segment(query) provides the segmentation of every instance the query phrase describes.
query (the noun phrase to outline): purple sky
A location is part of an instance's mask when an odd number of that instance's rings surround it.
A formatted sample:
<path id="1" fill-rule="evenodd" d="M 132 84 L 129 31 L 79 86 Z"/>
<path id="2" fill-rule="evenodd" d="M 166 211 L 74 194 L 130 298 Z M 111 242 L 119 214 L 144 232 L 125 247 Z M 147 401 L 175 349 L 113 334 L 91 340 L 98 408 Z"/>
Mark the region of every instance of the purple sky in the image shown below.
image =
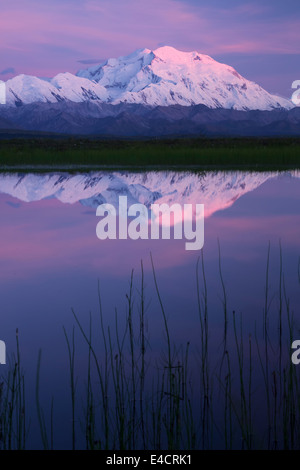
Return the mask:
<path id="1" fill-rule="evenodd" d="M 244 2 L 236 0 L 158 0 L 11 0 L 1 4 L 0 25 L 0 79 L 5 80 L 17 74 L 24 73 L 44 77 L 51 77 L 60 72 L 67 71 L 74 73 L 79 69 L 109 58 L 127 54 L 144 47 L 154 49 L 162 45 L 170 45 L 181 50 L 189 51 L 193 50 L 210 55 L 217 60 L 231 65 L 247 78 L 255 81 L 271 92 L 290 97 L 292 93 L 291 83 L 300 78 L 300 2 L 296 0 L 265 0 Z"/>

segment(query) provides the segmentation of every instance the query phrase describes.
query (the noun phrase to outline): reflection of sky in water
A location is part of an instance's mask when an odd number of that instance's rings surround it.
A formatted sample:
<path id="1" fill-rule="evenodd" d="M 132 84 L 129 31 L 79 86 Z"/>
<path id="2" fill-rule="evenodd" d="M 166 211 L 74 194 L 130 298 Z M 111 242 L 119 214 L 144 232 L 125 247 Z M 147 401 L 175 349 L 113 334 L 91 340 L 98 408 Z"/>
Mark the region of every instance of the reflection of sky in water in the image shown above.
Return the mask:
<path id="1" fill-rule="evenodd" d="M 27 203 L 4 192 L 0 196 L 0 259 L 1 339 L 6 340 L 8 354 L 15 349 L 15 328 L 19 328 L 23 362 L 29 382 L 34 383 L 38 349 L 42 348 L 42 389 L 49 403 L 52 394 L 62 397 L 55 402 L 58 419 L 68 415 L 64 404 L 67 363 L 67 351 L 62 329 L 63 324 L 70 332 L 74 322 L 71 311 L 72 306 L 87 327 L 89 311 L 98 314 L 97 279 L 100 281 L 106 326 L 114 323 L 115 307 L 121 320 L 126 311 L 126 294 L 129 289 L 130 273 L 133 268 L 136 281 L 135 298 L 138 303 L 140 282 L 140 262 L 144 262 L 148 329 L 152 344 L 159 347 L 164 340 L 162 319 L 151 273 L 150 252 L 152 253 L 161 295 L 170 324 L 171 335 L 177 344 L 189 341 L 196 346 L 199 339 L 195 271 L 199 252 L 184 250 L 184 240 L 98 240 L 95 232 L 97 221 L 94 209 L 78 203 L 64 204 L 52 197 Z M 218 269 L 218 238 L 221 246 L 223 275 L 228 295 L 228 311 L 242 312 L 245 327 L 253 330 L 255 319 L 260 325 L 264 299 L 265 274 L 268 243 L 271 242 L 270 271 L 270 295 L 273 307 L 278 305 L 277 291 L 279 279 L 279 241 L 281 239 L 286 288 L 296 317 L 300 298 L 297 269 L 300 252 L 300 213 L 299 209 L 300 179 L 282 175 L 278 178 L 270 178 L 230 204 L 226 209 L 218 211 L 215 204 L 213 213 L 205 219 L 204 257 L 208 290 L 211 325 L 215 334 L 221 335 L 220 319 L 222 315 L 222 293 Z M 84 371 L 86 352 L 78 340 L 78 368 Z M 196 201 L 205 204 L 205 200 Z"/>

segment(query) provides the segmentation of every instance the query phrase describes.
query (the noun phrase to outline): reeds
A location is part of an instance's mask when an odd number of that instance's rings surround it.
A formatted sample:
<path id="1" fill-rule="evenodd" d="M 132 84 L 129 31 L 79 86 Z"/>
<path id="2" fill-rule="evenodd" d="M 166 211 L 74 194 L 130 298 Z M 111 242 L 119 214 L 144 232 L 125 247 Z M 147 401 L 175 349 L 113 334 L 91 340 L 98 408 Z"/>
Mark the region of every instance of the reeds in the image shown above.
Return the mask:
<path id="1" fill-rule="evenodd" d="M 19 342 L 19 333 L 17 328 L 16 333 L 16 355 L 13 355 L 9 363 L 9 370 L 5 377 L 2 378 L 0 382 L 0 449 L 7 450 L 17 449 L 22 450 L 26 448 L 27 431 L 28 431 L 25 413 L 25 402 L 25 380 L 21 365 L 21 360 Z"/>
<path id="2" fill-rule="evenodd" d="M 244 329 L 242 310 L 229 312 L 230 297 L 222 270 L 220 245 L 218 241 L 219 263 L 218 273 L 222 292 L 219 315 L 223 323 L 223 335 L 219 337 L 219 349 L 210 326 L 210 294 L 207 282 L 203 250 L 196 266 L 196 287 L 195 306 L 198 312 L 199 341 L 195 345 L 188 339 L 183 345 L 173 344 L 168 309 L 164 303 L 152 255 L 151 258 L 152 275 L 164 340 L 160 355 L 151 350 L 151 339 L 146 327 L 148 304 L 143 262 L 138 282 L 132 270 L 125 302 L 126 318 L 115 312 L 113 325 L 105 325 L 102 307 L 100 284 L 98 283 L 99 316 L 96 322 L 90 312 L 88 331 L 84 329 L 77 313 L 72 309 L 75 325 L 70 336 L 63 328 L 68 354 L 71 422 L 70 429 L 71 448 L 130 450 L 139 449 L 239 449 L 300 449 L 300 408 L 299 375 L 297 368 L 290 360 L 290 347 L 294 339 L 295 321 L 287 290 L 284 274 L 282 248 L 279 244 L 279 275 L 276 307 L 270 288 L 270 266 L 271 248 L 269 243 L 267 251 L 264 294 L 260 329 L 255 322 L 254 334 Z M 27 441 L 27 417 L 25 420 L 25 382 L 20 363 L 19 339 L 17 334 L 17 354 L 0 389 L 0 443 L 2 449 L 25 448 Z M 53 400 L 51 404 L 50 436 L 41 407 L 39 390 L 41 358 L 41 351 L 38 357 L 36 380 L 36 407 L 43 449 L 52 449 L 54 440 Z M 78 396 L 76 370 L 76 329 L 87 346 L 87 363 L 84 396 Z M 85 405 L 82 413 L 77 405 L 81 399 Z M 300 282 L 299 260 L 296 271 Z"/>

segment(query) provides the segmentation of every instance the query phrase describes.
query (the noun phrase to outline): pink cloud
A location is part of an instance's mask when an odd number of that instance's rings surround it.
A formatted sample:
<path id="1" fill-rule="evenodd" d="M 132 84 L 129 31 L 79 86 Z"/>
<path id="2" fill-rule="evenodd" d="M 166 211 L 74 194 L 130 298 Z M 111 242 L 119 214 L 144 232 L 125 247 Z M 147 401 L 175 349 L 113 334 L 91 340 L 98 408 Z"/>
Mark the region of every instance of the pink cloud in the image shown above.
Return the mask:
<path id="1" fill-rule="evenodd" d="M 185 240 L 141 240 L 133 241 L 129 239 L 121 241 L 109 240 L 102 241 L 97 238 L 96 233 L 97 217 L 89 214 L 84 214 L 85 209 L 79 203 L 73 204 L 63 204 L 56 200 L 52 199 L 29 203 L 24 203 L 21 208 L 12 209 L 5 201 L 18 201 L 8 196 L 1 194 L 0 201 L 2 224 L 0 235 L 0 279 L 20 278 L 25 279 L 38 272 L 64 270 L 80 268 L 94 271 L 96 273 L 105 271 L 107 275 L 120 277 L 128 274 L 129 267 L 139 267 L 141 259 L 146 260 L 144 269 L 152 269 L 149 262 L 151 251 L 155 259 L 159 260 L 160 269 L 185 264 L 194 254 L 185 251 Z"/>
<path id="2" fill-rule="evenodd" d="M 25 278 L 30 277 L 32 273 L 80 268 L 99 272 L 105 272 L 107 276 L 121 277 L 128 274 L 129 267 L 139 269 L 141 258 L 145 263 L 145 270 L 151 270 L 150 251 L 159 269 L 175 268 L 196 261 L 201 252 L 185 251 L 185 240 L 108 240 L 102 241 L 97 238 L 96 233 L 97 217 L 83 213 L 85 209 L 79 204 L 62 204 L 58 201 L 51 199 L 28 204 L 23 203 L 21 208 L 13 209 L 4 202 L 16 200 L 2 194 L 0 201 L 1 205 L 1 218 L 3 222 L 0 234 L 0 278 L 4 280 L 12 277 Z M 288 215 L 271 215 L 267 217 L 225 217 L 211 216 L 205 220 L 204 252 L 208 252 L 209 256 L 216 257 L 216 246 L 218 236 L 222 245 L 226 247 L 226 255 L 235 259 L 252 260 L 260 256 L 261 247 L 266 248 L 269 240 L 277 246 L 281 233 L 282 245 L 294 250 L 300 250 L 299 234 L 300 216 Z"/>
<path id="3" fill-rule="evenodd" d="M 248 3 L 234 8 L 210 7 L 171 0 L 153 0 L 149 2 L 138 0 L 124 1 L 117 0 L 113 2 L 105 0 L 98 2 L 91 0 L 84 2 L 37 2 L 33 0 L 26 2 L 26 8 L 21 0 L 13 0 L 1 6 L 0 28 L 3 68 L 8 63 L 18 69 L 19 73 L 24 72 L 41 76 L 54 74 L 63 70 L 74 72 L 78 69 L 78 59 L 98 57 L 111 57 L 125 55 L 140 47 L 156 48 L 159 43 L 168 44 L 183 50 L 197 50 L 211 55 L 236 52 L 271 53 L 299 53 L 300 22 L 293 17 L 283 18 L 276 17 L 271 23 L 268 19 L 268 8 Z"/>

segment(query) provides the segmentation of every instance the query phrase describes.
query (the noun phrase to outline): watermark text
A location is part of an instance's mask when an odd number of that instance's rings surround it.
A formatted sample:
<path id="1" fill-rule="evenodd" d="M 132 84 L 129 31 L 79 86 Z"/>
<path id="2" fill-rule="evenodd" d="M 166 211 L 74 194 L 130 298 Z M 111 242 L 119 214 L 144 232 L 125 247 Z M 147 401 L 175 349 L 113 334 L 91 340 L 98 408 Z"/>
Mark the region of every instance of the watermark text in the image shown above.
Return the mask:
<path id="1" fill-rule="evenodd" d="M 0 341 L 0 364 L 5 365 L 6 363 L 6 346 L 4 341 Z"/>
<path id="2" fill-rule="evenodd" d="M 5 105 L 6 103 L 6 86 L 5 82 L 4 82 L 0 80 L 0 105 L 3 104 Z"/>
<path id="3" fill-rule="evenodd" d="M 185 250 L 201 250 L 204 243 L 204 204 L 183 204 L 183 206 L 177 203 L 170 205 L 165 203 L 159 204 L 151 204 L 149 211 L 146 205 L 138 203 L 128 206 L 127 196 L 119 196 L 119 201 L 118 208 L 111 204 L 106 203 L 99 205 L 96 211 L 96 215 L 101 218 L 96 227 L 96 234 L 99 240 L 112 239 L 118 239 L 123 240 L 128 238 L 132 240 L 143 239 L 171 239 L 172 237 L 177 240 L 182 239 L 186 239 Z"/>
<path id="4" fill-rule="evenodd" d="M 292 95 L 291 99 L 293 103 L 297 106 L 300 106 L 300 80 L 295 80 L 292 84 L 292 89 L 296 89 Z"/>
<path id="5" fill-rule="evenodd" d="M 300 340 L 294 340 L 291 346 L 292 349 L 295 350 L 292 354 L 291 359 L 293 364 L 295 365 L 299 365 L 300 363 Z"/>

